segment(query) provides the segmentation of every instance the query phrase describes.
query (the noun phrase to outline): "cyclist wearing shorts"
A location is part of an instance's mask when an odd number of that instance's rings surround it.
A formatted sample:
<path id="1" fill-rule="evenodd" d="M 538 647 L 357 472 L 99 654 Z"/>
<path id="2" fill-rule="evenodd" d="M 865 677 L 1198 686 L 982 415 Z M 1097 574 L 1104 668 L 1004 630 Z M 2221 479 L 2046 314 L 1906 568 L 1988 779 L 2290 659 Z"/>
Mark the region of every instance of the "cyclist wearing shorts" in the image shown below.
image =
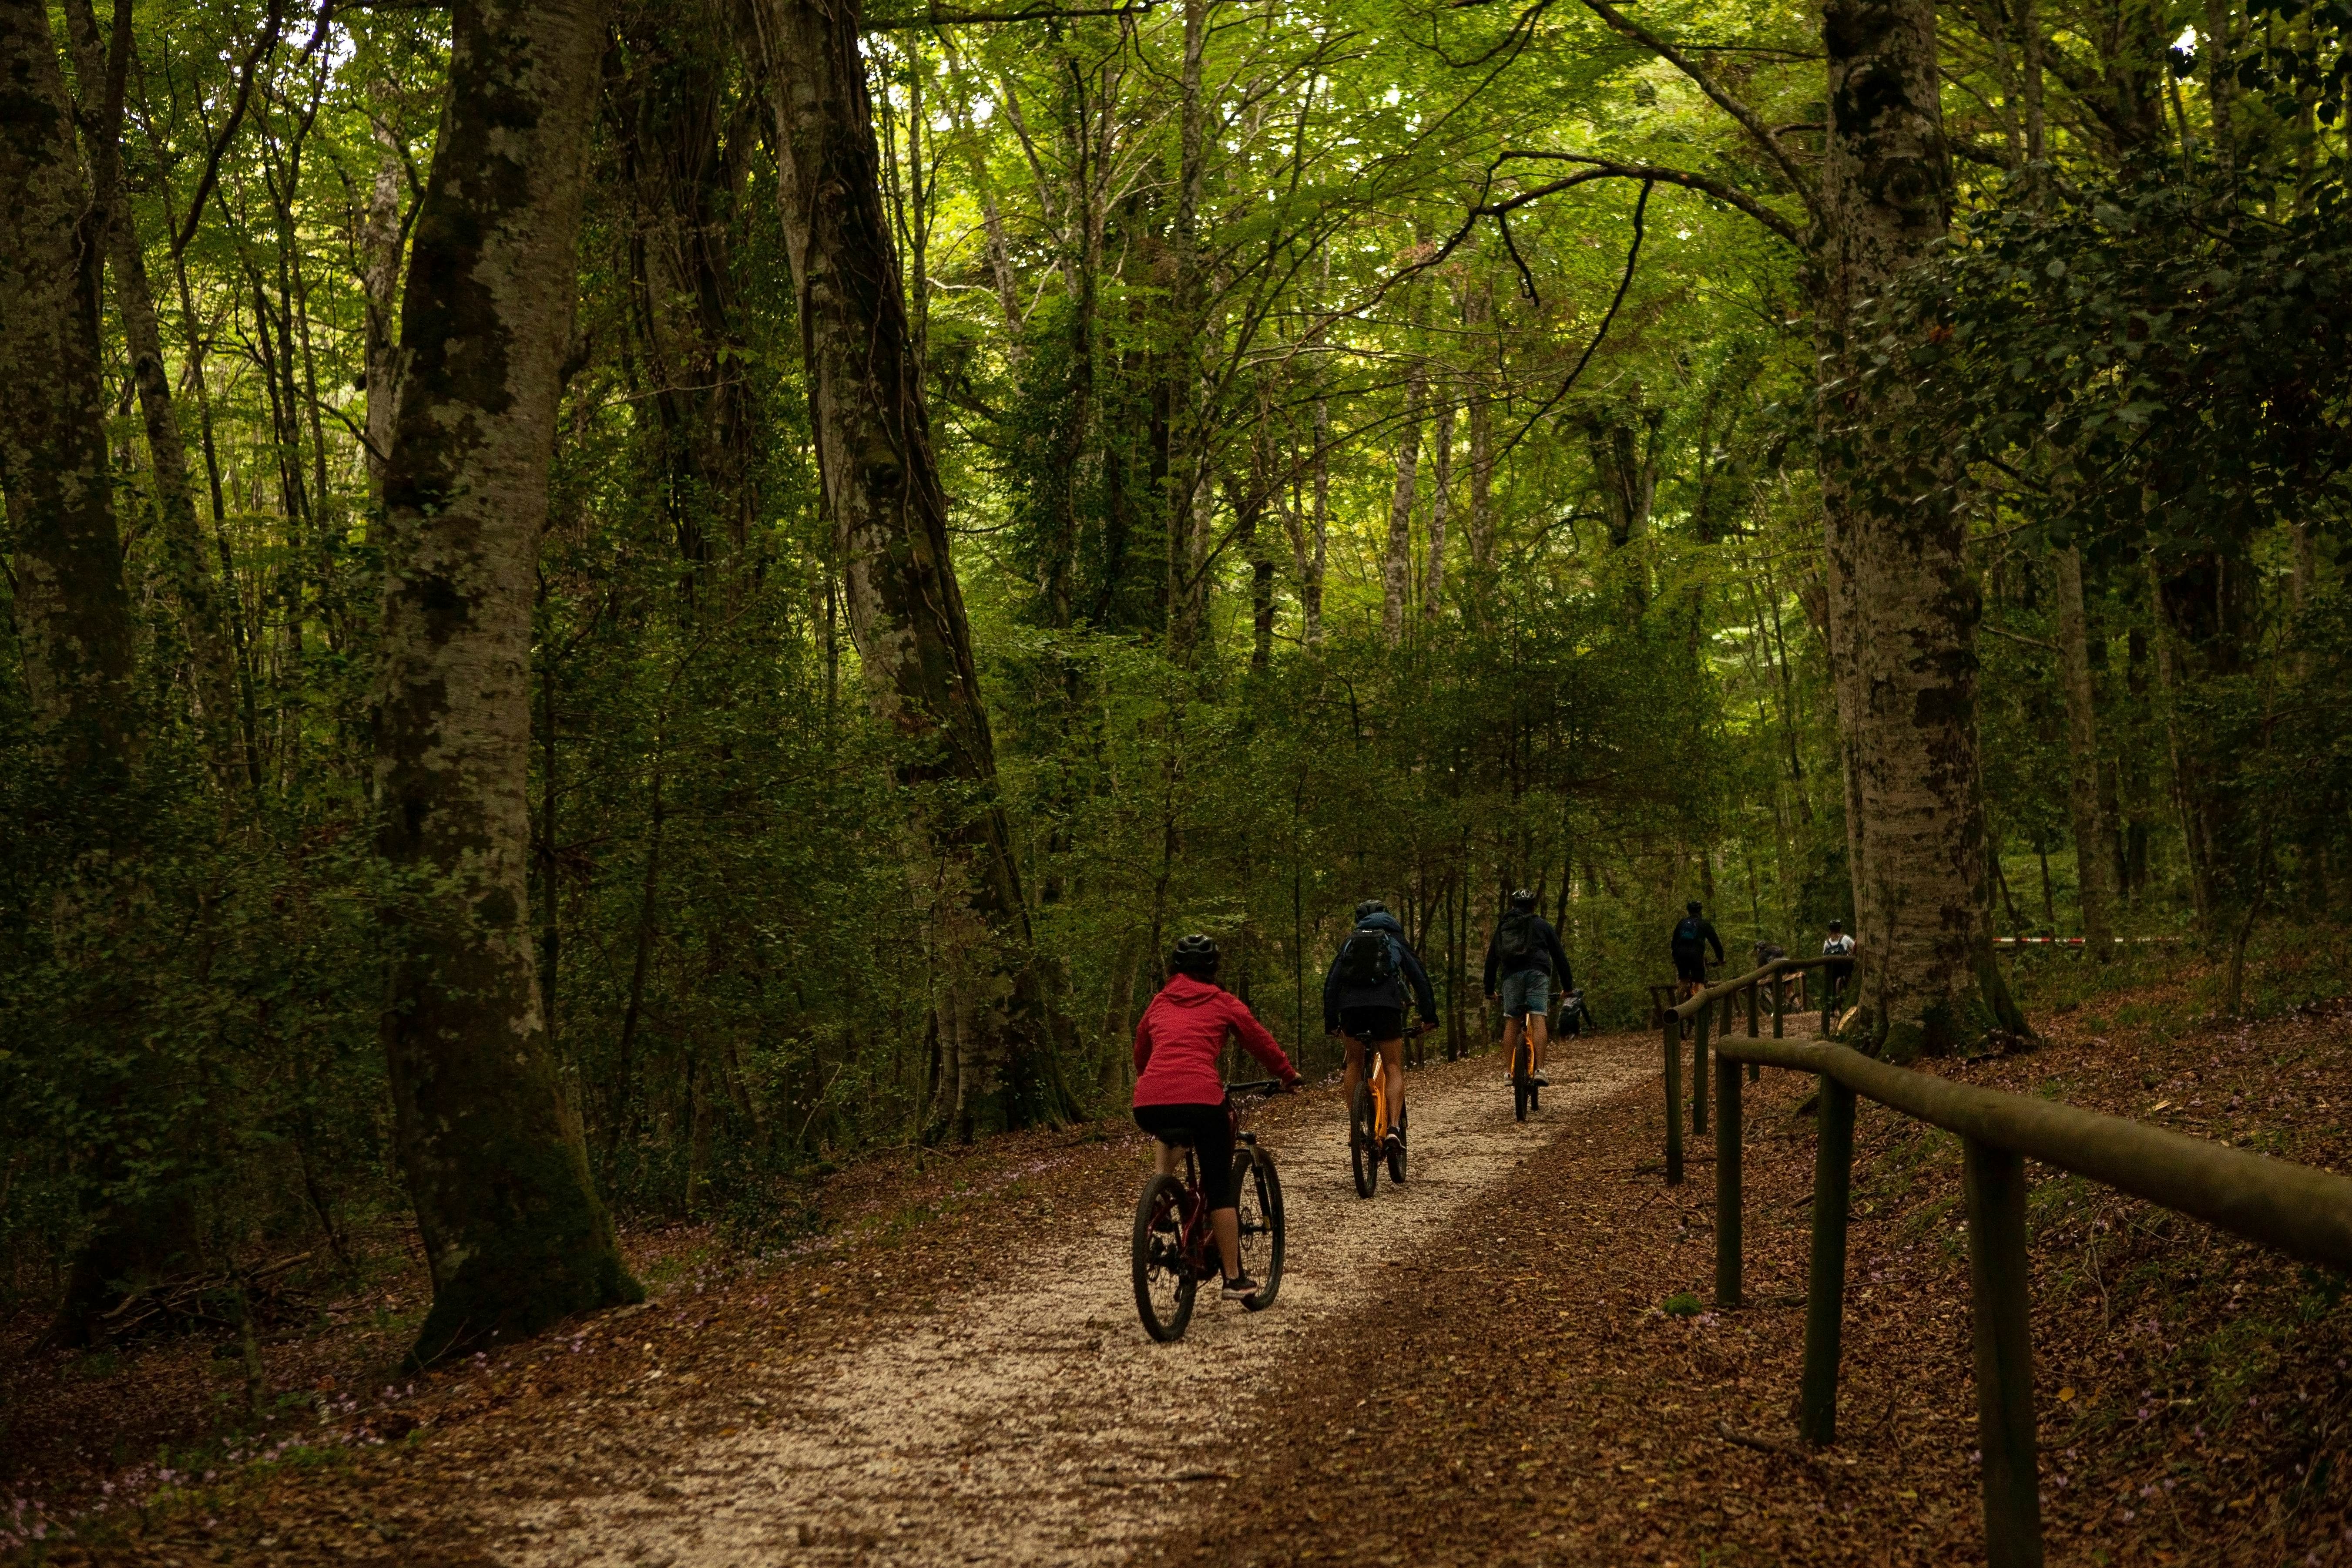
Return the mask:
<path id="1" fill-rule="evenodd" d="M 1137 1077 L 1132 1103 L 1135 1122 L 1159 1140 L 1155 1166 L 1160 1174 L 1177 1173 L 1176 1139 L 1190 1143 L 1196 1150 L 1201 1184 L 1220 1252 L 1225 1298 L 1237 1300 L 1255 1295 L 1259 1285 L 1240 1271 L 1238 1218 L 1232 1184 L 1235 1123 L 1217 1063 L 1230 1034 L 1291 1090 L 1301 1079 L 1271 1034 L 1254 1017 L 1247 1005 L 1214 984 L 1221 956 L 1212 939 L 1198 933 L 1181 938 L 1171 952 L 1169 981 L 1148 1005 L 1137 1027 L 1132 1052 Z"/>
<path id="2" fill-rule="evenodd" d="M 1563 992 L 1573 988 L 1570 968 L 1553 927 L 1537 912 L 1535 894 L 1521 889 L 1509 895 L 1508 910 L 1490 941 L 1485 965 L 1484 994 L 1491 1001 L 1499 994 L 1505 1017 L 1504 1040 L 1507 1060 L 1515 1058 L 1522 1028 L 1532 1043 L 1532 1082 L 1538 1087 L 1549 1086 L 1544 1072 L 1551 976 L 1556 971 Z"/>
<path id="3" fill-rule="evenodd" d="M 1423 968 L 1404 938 L 1402 927 L 1379 899 L 1368 899 L 1356 905 L 1356 924 L 1329 967 L 1324 985 L 1324 1021 L 1327 1033 L 1343 1035 L 1346 1061 L 1343 1103 L 1350 1103 L 1364 1072 L 1367 1044 L 1377 1049 L 1384 1079 L 1385 1106 L 1390 1123 L 1380 1130 L 1383 1147 L 1393 1147 L 1400 1141 L 1393 1123 L 1403 1104 L 1403 1025 L 1408 984 L 1424 1022 L 1433 1027 L 1438 1020 L 1433 993 Z"/>
<path id="4" fill-rule="evenodd" d="M 1671 942 L 1671 952 L 1685 998 L 1705 989 L 1706 978 L 1706 949 L 1711 943 L 1716 963 L 1721 963 L 1726 956 L 1723 945 L 1712 924 L 1704 918 L 1701 903 L 1694 900 L 1686 904 L 1686 916 L 1675 926 Z"/>

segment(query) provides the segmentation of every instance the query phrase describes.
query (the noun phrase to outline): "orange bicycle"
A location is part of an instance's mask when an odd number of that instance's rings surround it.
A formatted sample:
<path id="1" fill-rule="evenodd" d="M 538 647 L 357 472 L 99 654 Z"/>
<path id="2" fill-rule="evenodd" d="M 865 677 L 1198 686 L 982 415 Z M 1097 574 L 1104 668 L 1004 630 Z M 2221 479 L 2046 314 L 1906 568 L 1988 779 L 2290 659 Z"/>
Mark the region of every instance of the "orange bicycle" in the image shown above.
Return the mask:
<path id="1" fill-rule="evenodd" d="M 1398 1105 L 1393 1123 L 1397 1138 L 1395 1147 L 1384 1150 L 1381 1129 L 1389 1123 L 1385 1076 L 1375 1041 L 1364 1040 L 1365 1068 L 1350 1103 L 1350 1161 L 1356 1189 L 1360 1198 L 1373 1197 L 1384 1162 L 1392 1184 L 1403 1184 L 1407 1173 L 1409 1106 Z M 1436 1026 L 1423 1020 L 1402 1037 L 1407 1043 Z"/>

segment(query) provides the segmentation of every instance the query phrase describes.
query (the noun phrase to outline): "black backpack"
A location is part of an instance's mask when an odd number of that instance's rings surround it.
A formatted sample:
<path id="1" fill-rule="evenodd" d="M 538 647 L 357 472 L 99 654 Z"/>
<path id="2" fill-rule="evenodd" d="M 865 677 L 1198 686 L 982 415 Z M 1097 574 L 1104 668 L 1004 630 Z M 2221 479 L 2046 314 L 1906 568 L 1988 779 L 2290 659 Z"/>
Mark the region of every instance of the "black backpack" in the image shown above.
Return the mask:
<path id="1" fill-rule="evenodd" d="M 1518 961 L 1536 955 L 1540 950 L 1540 941 L 1538 930 L 1538 916 L 1529 911 L 1509 913 L 1499 927 L 1498 953 L 1507 961 Z"/>
<path id="2" fill-rule="evenodd" d="M 1375 929 L 1359 929 L 1350 934 L 1339 952 L 1338 969 L 1342 984 L 1354 990 L 1374 990 L 1392 985 L 1399 976 L 1399 964 L 1391 938 L 1385 932 Z"/>
<path id="3" fill-rule="evenodd" d="M 1675 931 L 1672 941 L 1673 951 L 1678 956 L 1689 955 L 1695 956 L 1703 952 L 1705 945 L 1701 921 L 1697 917 L 1686 916 L 1678 924 Z"/>

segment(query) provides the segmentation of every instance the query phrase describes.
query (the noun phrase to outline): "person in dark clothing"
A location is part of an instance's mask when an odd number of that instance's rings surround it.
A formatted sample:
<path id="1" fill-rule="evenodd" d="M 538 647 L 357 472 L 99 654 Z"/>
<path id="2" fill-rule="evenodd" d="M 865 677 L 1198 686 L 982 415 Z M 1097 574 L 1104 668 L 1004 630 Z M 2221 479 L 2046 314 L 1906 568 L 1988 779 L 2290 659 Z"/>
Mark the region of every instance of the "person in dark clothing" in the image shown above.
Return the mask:
<path id="1" fill-rule="evenodd" d="M 1563 1040 L 1579 1038 L 1586 1029 L 1597 1029 L 1597 1022 L 1588 1005 L 1583 990 L 1570 986 L 1564 997 L 1559 1019 L 1558 1037 Z"/>
<path id="2" fill-rule="evenodd" d="M 1563 991 L 1573 985 L 1570 967 L 1553 927 L 1537 912 L 1535 894 L 1522 889 L 1510 894 L 1507 910 L 1490 941 L 1486 958 L 1484 993 L 1490 1001 L 1499 994 L 1505 1016 L 1504 1041 L 1507 1061 L 1515 1058 L 1522 1028 L 1532 1042 L 1533 1082 L 1540 1088 L 1549 1085 L 1544 1071 L 1551 976 L 1557 972 Z"/>
<path id="3" fill-rule="evenodd" d="M 1703 914 L 1702 905 L 1695 900 L 1687 903 L 1685 916 L 1675 928 L 1671 941 L 1671 952 L 1685 998 L 1706 988 L 1707 963 L 1706 951 L 1711 944 L 1717 964 L 1724 961 L 1725 950 L 1718 935 Z"/>
<path id="4" fill-rule="evenodd" d="M 1327 1033 L 1343 1036 L 1346 1060 L 1343 1103 L 1350 1103 L 1364 1072 L 1367 1046 L 1376 1048 L 1384 1076 L 1385 1104 L 1391 1124 L 1380 1130 L 1384 1144 L 1398 1140 L 1393 1125 L 1403 1102 L 1403 1025 L 1408 986 L 1425 1023 L 1433 1028 L 1438 1019 L 1434 995 L 1424 970 L 1404 937 L 1402 926 L 1378 899 L 1367 899 L 1356 907 L 1356 922 L 1328 971 L 1324 986 L 1324 1022 Z"/>

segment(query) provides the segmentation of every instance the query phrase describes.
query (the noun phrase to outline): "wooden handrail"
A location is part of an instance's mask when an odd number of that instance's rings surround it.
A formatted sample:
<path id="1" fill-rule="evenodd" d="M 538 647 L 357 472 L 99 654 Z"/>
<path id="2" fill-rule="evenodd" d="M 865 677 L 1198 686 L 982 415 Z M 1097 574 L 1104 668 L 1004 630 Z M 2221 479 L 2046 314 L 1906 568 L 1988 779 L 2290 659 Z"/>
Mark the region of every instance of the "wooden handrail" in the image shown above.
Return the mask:
<path id="1" fill-rule="evenodd" d="M 1664 1013 L 1668 1183 L 1681 1181 L 1680 1079 L 1684 1020 L 1694 1020 L 1693 1130 L 1704 1131 L 1707 1038 L 1714 1003 L 1748 991 L 1748 1037 L 1718 1041 L 1716 1057 L 1717 1306 L 1741 1305 L 1743 1135 L 1740 1068 L 1767 1066 L 1814 1074 L 1821 1080 L 1799 1428 L 1810 1444 L 1834 1442 L 1856 1100 L 1864 1097 L 1962 1137 L 1985 1528 L 1990 1568 L 2039 1568 L 2042 1562 L 2031 1352 L 2024 1158 L 2089 1178 L 2307 1262 L 2352 1273 L 2352 1178 L 2029 1095 L 1997 1091 L 1889 1065 L 1841 1044 L 1782 1040 L 1779 975 L 1849 959 L 1776 959 L 1738 978 L 1706 989 Z M 1775 1038 L 1759 1038 L 1760 989 L 1770 984 Z"/>
<path id="2" fill-rule="evenodd" d="M 1830 1077 L 1868 1099 L 1969 1139 L 2082 1175 L 2306 1261 L 2352 1272 L 2352 1179 L 2132 1121 L 2027 1095 L 1988 1089 L 1890 1065 L 1843 1046 L 1804 1041 L 1726 1040 L 1717 1047 L 1727 1058 Z"/>

